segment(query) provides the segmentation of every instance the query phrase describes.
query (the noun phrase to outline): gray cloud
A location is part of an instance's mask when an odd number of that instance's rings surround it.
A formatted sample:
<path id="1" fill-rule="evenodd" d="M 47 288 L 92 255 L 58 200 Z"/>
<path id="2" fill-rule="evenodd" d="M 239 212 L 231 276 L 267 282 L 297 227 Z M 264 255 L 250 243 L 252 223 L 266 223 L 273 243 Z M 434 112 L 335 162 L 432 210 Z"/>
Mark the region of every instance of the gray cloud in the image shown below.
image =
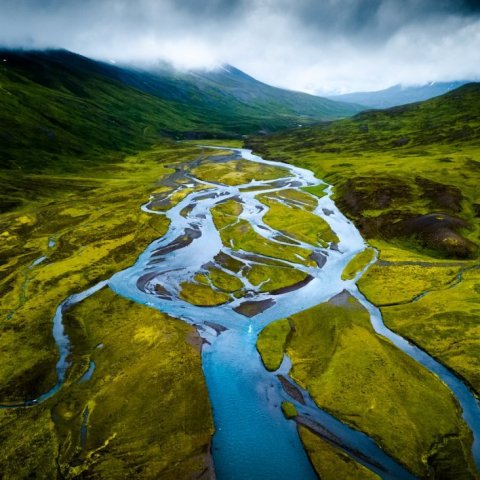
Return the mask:
<path id="1" fill-rule="evenodd" d="M 480 2 L 472 0 L 60 0 L 0 0 L 0 44 L 11 47 L 21 46 L 28 48 L 61 47 L 97 58 L 122 62 L 152 62 L 162 58 L 183 67 L 209 67 L 222 62 L 231 63 L 264 81 L 289 88 L 330 92 L 382 88 L 398 82 L 409 84 L 443 80 L 480 78 Z"/>

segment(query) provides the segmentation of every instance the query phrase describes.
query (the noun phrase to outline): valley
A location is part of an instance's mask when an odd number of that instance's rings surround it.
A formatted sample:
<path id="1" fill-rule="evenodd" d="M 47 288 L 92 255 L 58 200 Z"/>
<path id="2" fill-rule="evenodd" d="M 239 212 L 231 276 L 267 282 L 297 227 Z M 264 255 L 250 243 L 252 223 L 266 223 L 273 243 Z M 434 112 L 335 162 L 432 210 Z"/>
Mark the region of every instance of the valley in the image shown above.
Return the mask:
<path id="1" fill-rule="evenodd" d="M 213 461 L 217 475 L 226 478 L 244 478 L 252 471 L 263 478 L 315 478 L 316 472 L 329 479 L 319 456 L 329 454 L 347 475 L 377 475 L 382 478 L 424 478 L 432 468 L 439 475 L 449 475 L 451 467 L 464 478 L 475 478 L 471 432 L 476 433 L 477 401 L 471 393 L 472 417 L 462 417 L 459 399 L 406 348 L 408 355 L 375 332 L 374 313 L 354 285 L 373 258 L 360 258 L 367 246 L 351 222 L 344 218 L 330 198 L 331 190 L 306 170 L 260 159 L 247 151 L 231 152 L 222 147 L 211 150 L 187 144 L 169 144 L 129 158 L 116 167 L 123 172 L 91 187 L 96 207 L 91 213 L 79 197 L 57 198 L 58 218 L 70 218 L 57 231 L 37 232 L 45 259 L 38 263 L 27 261 L 18 287 L 11 292 L 10 326 L 27 324 L 33 341 L 43 332 L 51 350 L 23 343 L 23 356 L 37 362 L 15 373 L 5 372 L 17 397 L 9 399 L 12 407 L 27 399 L 27 408 L 3 408 L 4 432 L 23 423 L 22 434 L 34 439 L 48 435 L 52 442 L 27 454 L 26 472 L 40 464 L 48 477 L 59 472 L 63 477 L 124 476 L 132 474 L 147 478 L 156 474 L 171 479 L 193 474 L 211 477 Z M 55 363 L 58 353 L 49 328 L 29 315 L 40 294 L 47 310 L 53 311 L 61 300 L 103 280 L 108 286 L 64 310 L 62 321 L 68 356 L 66 374 L 55 379 Z M 132 219 L 115 218 L 115 192 L 123 191 L 124 173 L 130 171 L 139 184 L 131 192 L 132 200 L 139 195 L 150 200 L 133 208 Z M 125 233 L 111 244 L 105 234 L 66 252 L 63 260 L 53 256 L 101 219 L 104 228 Z M 136 436 L 127 433 L 129 417 L 110 403 L 131 388 Z M 170 417 L 160 431 L 149 433 L 153 412 L 144 403 L 155 391 L 163 401 L 154 407 L 155 414 Z M 15 435 L 3 457 L 4 464 L 17 469 L 18 461 Z M 123 241 L 139 249 L 137 264 L 122 271 L 132 261 L 122 257 Z M 42 286 L 42 269 L 57 270 L 59 282 Z M 59 388 L 33 403 L 29 402 L 60 380 Z M 369 415 L 359 417 L 354 408 L 371 405 Z M 172 452 L 170 457 L 157 456 L 156 447 Z M 97 262 L 92 262 L 92 252 L 105 247 Z M 141 451 L 149 470 L 137 465 Z M 312 463 L 307 460 L 295 424 Z M 31 229 L 35 232 L 36 218 L 29 217 Z M 49 469 L 44 456 L 56 459 Z M 209 438 L 215 428 L 210 459 Z M 205 385 L 197 351 L 200 347 Z M 72 276 L 72 265 L 78 265 L 78 276 Z M 43 370 L 44 386 L 36 380 Z M 120 451 L 130 452 L 118 462 Z M 175 449 L 168 448 L 168 441 L 175 441 Z"/>
<path id="2" fill-rule="evenodd" d="M 426 101 L 384 110 L 361 111 L 361 107 L 268 87 L 228 65 L 215 72 L 178 74 L 113 66 L 61 51 L 37 54 L 1 52 L 7 61 L 0 67 L 2 114 L 0 187 L 0 316 L 0 478 L 116 479 L 121 478 L 314 479 L 478 479 L 480 463 L 479 191 L 480 87 L 473 83 Z"/>

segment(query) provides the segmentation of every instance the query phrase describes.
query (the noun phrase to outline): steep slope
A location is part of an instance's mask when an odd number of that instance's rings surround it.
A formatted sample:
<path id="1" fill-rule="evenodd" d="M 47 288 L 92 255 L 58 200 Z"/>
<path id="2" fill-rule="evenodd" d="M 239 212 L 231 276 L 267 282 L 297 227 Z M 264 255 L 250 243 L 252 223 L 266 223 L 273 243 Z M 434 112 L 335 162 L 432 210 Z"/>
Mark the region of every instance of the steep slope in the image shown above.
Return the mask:
<path id="1" fill-rule="evenodd" d="M 409 86 L 395 85 L 389 88 L 383 90 L 370 92 L 355 92 L 347 94 L 328 96 L 327 98 L 337 101 L 351 102 L 367 106 L 373 108 L 386 108 L 427 100 L 434 97 L 442 95 L 459 87 L 469 82 L 466 81 L 455 81 L 453 82 L 434 82 L 419 86 Z"/>
<path id="2" fill-rule="evenodd" d="M 231 73 L 181 73 L 165 68 L 160 73 L 121 68 L 88 59 L 66 51 L 26 52 L 14 52 L 2 51 L 0 55 L 0 97 L 2 104 L 0 115 L 0 163 L 2 167 L 36 171 L 51 168 L 64 170 L 75 168 L 80 160 L 112 157 L 122 152 L 133 152 L 156 142 L 161 137 L 186 138 L 198 136 L 237 136 L 262 130 L 268 131 L 322 119 L 343 116 L 359 110 L 353 107 L 299 93 L 281 91 L 260 83 L 234 69 Z"/>
<path id="3" fill-rule="evenodd" d="M 212 70 L 178 71 L 167 65 L 163 64 L 157 67 L 152 67 L 148 70 L 127 68 L 123 69 L 119 72 L 121 81 L 139 89 L 166 99 L 188 102 L 190 107 L 194 109 L 199 107 L 217 110 L 219 115 L 226 108 L 231 108 L 233 115 L 243 114 L 255 118 L 262 112 L 275 116 L 288 118 L 294 115 L 307 122 L 313 119 L 324 120 L 348 116 L 363 109 L 361 106 L 342 102 L 335 102 L 328 99 L 273 87 L 259 81 L 230 65 L 224 65 Z"/>

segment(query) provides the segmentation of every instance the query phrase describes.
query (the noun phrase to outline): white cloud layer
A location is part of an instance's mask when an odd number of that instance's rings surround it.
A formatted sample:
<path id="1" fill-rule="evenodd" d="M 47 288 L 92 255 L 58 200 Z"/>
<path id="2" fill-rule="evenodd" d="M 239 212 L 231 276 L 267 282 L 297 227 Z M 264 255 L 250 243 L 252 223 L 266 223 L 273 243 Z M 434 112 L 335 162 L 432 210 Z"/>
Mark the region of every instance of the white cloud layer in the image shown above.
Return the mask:
<path id="1" fill-rule="evenodd" d="M 477 1 L 468 0 L 177 0 L 0 0 L 0 44 L 9 47 L 41 48 L 50 47 L 64 48 L 98 59 L 141 63 L 166 60 L 184 68 L 211 67 L 220 63 L 230 63 L 267 83 L 293 89 L 329 93 L 380 89 L 397 83 L 418 84 L 434 81 L 480 79 L 480 8 Z"/>

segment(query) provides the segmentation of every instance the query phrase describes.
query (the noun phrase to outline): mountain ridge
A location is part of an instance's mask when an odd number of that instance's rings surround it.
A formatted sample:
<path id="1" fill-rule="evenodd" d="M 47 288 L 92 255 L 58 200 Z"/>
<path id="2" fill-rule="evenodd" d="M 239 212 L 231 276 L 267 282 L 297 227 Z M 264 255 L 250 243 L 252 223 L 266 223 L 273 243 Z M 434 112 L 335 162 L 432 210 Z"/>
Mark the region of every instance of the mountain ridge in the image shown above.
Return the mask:
<path id="1" fill-rule="evenodd" d="M 382 90 L 355 92 L 337 95 L 328 95 L 325 97 L 337 101 L 344 101 L 364 105 L 367 107 L 380 109 L 393 107 L 430 99 L 444 94 L 471 82 L 466 80 L 460 80 L 449 82 L 431 82 L 421 85 L 409 86 L 405 86 L 398 84 Z"/>
<path id="2" fill-rule="evenodd" d="M 286 128 L 350 115 L 359 111 L 361 107 L 339 103 L 297 92 L 284 91 L 261 83 L 239 71 L 201 73 L 175 72 L 150 72 L 98 62 L 65 50 L 27 51 L 0 50 L 0 96 L 3 108 L 0 114 L 0 167 L 28 170 L 41 170 L 45 168 L 72 168 L 82 159 L 117 156 L 121 153 L 136 152 L 164 138 L 179 139 L 204 137 L 223 138 Z"/>

